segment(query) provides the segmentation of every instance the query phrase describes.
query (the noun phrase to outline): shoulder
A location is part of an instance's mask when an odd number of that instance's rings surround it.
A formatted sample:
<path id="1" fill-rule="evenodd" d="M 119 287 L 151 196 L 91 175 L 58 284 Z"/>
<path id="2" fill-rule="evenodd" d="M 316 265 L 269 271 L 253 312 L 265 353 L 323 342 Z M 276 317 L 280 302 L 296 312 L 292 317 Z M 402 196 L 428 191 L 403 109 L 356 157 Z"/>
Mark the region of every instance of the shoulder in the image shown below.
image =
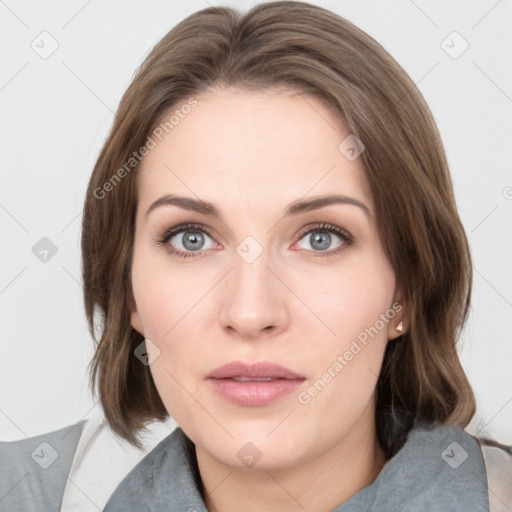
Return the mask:
<path id="1" fill-rule="evenodd" d="M 82 421 L 48 433 L 18 441 L 0 442 L 0 502 L 3 510 L 15 510 L 19 511 L 32 510 L 59 510 L 62 495 L 80 436 L 85 422 Z"/>
<path id="2" fill-rule="evenodd" d="M 477 468 L 483 476 L 485 472 L 484 460 L 477 439 L 458 425 L 448 424 L 440 424 L 435 422 L 430 424 L 423 423 L 416 426 L 409 432 L 406 447 L 414 448 L 418 454 L 430 455 L 435 454 L 434 460 L 443 462 L 443 466 L 453 469 L 464 466 L 473 466 L 473 473 Z"/>
<path id="3" fill-rule="evenodd" d="M 429 446 L 428 437 L 436 438 L 441 441 L 441 446 L 446 446 L 440 455 L 447 464 L 454 468 L 468 463 L 471 470 L 470 475 L 478 486 L 485 484 L 485 492 L 488 498 L 490 512 L 510 512 L 512 508 L 512 448 L 488 438 L 476 436 L 471 428 L 466 429 L 453 425 L 439 425 L 424 429 L 418 429 L 411 434 L 424 438 L 424 445 Z"/>
<path id="4" fill-rule="evenodd" d="M 387 462 L 374 482 L 360 494 L 360 501 L 364 500 L 368 510 L 400 510 L 404 512 L 431 511 L 454 511 L 489 512 L 488 494 L 483 457 L 476 440 L 457 425 L 446 425 L 435 423 L 417 423 L 408 431 L 404 444 Z"/>
<path id="5" fill-rule="evenodd" d="M 193 444 L 178 426 L 170 435 L 165 438 L 136 465 L 126 476 L 111 495 L 105 507 L 103 512 L 123 512 L 127 510 L 168 510 L 169 503 L 173 503 L 173 510 L 203 510 L 204 506 L 199 489 L 199 478 L 198 471 L 195 461 L 195 449 Z M 144 488 L 144 492 L 139 491 Z"/>
<path id="6" fill-rule="evenodd" d="M 138 434 L 143 447 L 139 448 L 132 445 L 127 441 L 118 437 L 110 428 L 102 414 L 92 414 L 83 430 L 69 474 L 70 483 L 65 487 L 62 504 L 62 510 L 88 510 L 91 502 L 95 504 L 98 510 L 102 510 L 110 496 L 129 471 L 139 463 L 160 441 L 168 436 L 176 428 L 176 423 L 170 417 L 165 421 L 157 421 L 151 422 Z"/>
<path id="7" fill-rule="evenodd" d="M 164 422 L 155 421 L 147 425 L 139 435 L 143 446 L 139 449 L 116 436 L 108 426 L 102 414 L 94 411 L 84 420 L 52 432 L 18 441 L 8 442 L 0 442 L 0 510 L 15 510 L 19 512 L 38 510 L 88 510 L 94 503 L 95 509 L 101 510 L 119 483 L 133 467 L 176 427 L 176 423 L 170 418 Z"/>

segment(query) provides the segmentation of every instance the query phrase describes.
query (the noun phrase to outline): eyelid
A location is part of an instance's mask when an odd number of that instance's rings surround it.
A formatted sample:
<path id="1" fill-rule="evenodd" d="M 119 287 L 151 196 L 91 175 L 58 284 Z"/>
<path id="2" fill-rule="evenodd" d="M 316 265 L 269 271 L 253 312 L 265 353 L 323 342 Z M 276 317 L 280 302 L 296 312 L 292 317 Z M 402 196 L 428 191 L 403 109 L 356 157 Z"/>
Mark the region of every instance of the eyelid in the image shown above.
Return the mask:
<path id="1" fill-rule="evenodd" d="M 192 231 L 194 230 L 205 233 L 211 238 L 218 244 L 221 245 L 217 238 L 210 229 L 202 224 L 192 223 L 183 223 L 164 230 L 163 232 L 164 233 L 156 237 L 155 242 L 159 245 L 166 245 L 170 239 L 181 232 L 186 231 Z M 201 253 L 201 251 L 196 251 L 197 253 Z"/>
<path id="2" fill-rule="evenodd" d="M 342 238 L 346 239 L 348 241 L 353 242 L 353 236 L 345 229 L 339 226 L 332 224 L 324 222 L 314 222 L 309 224 L 300 230 L 297 236 L 299 240 L 305 235 L 311 232 L 316 231 L 322 231 L 333 232 Z"/>
<path id="3" fill-rule="evenodd" d="M 306 250 L 305 252 L 310 254 L 314 257 L 329 257 L 338 255 L 349 248 L 354 244 L 354 237 L 345 229 L 339 226 L 333 224 L 322 222 L 315 223 L 311 223 L 302 229 L 297 236 L 297 240 L 293 245 L 300 242 L 303 237 L 308 234 L 316 231 L 321 232 L 333 233 L 341 239 L 342 243 L 334 249 L 322 251 L 318 251 Z"/>

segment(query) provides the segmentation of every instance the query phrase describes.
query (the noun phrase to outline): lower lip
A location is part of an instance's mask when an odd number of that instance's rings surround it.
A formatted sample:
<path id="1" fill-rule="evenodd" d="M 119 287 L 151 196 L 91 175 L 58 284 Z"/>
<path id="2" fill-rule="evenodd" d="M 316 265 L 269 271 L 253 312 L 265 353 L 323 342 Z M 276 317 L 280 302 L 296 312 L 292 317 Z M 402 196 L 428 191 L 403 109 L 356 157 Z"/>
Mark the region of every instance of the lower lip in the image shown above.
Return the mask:
<path id="1" fill-rule="evenodd" d="M 240 405 L 251 406 L 262 406 L 267 405 L 292 392 L 303 382 L 303 379 L 278 379 L 271 381 L 250 381 L 242 382 L 231 379 L 209 379 L 212 384 L 214 390 L 221 396 L 229 401 Z"/>

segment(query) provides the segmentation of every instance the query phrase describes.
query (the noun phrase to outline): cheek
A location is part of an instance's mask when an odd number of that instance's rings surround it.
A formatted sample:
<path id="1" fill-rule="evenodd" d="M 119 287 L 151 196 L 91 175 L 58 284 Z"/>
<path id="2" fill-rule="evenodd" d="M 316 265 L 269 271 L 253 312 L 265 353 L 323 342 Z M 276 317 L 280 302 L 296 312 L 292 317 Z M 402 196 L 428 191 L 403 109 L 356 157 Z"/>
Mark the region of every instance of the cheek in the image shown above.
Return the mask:
<path id="1" fill-rule="evenodd" d="M 173 397 L 186 396 L 183 385 L 192 393 L 198 381 L 190 382 L 191 369 L 196 369 L 195 365 L 198 361 L 198 354 L 205 353 L 204 334 L 207 326 L 200 327 L 199 322 L 206 322 L 203 318 L 205 313 L 204 306 L 207 302 L 205 295 L 209 287 L 205 284 L 210 282 L 204 273 L 185 271 L 181 271 L 177 265 L 170 268 L 165 258 L 158 258 L 143 249 L 135 252 L 132 270 L 132 285 L 138 314 L 142 323 L 146 340 L 152 340 L 145 345 L 151 362 L 150 369 L 156 386 L 168 410 L 176 408 Z"/>
<path id="2" fill-rule="evenodd" d="M 368 252 L 346 259 L 337 271 L 331 268 L 312 277 L 310 271 L 307 279 L 301 278 L 297 287 L 298 292 L 318 319 L 322 321 L 324 326 L 318 323 L 325 333 L 324 338 L 331 344 L 343 349 L 343 344 L 361 335 L 361 339 L 365 337 L 365 329 L 371 328 L 377 324 L 378 332 L 382 331 L 386 334 L 389 321 L 394 315 L 394 311 L 389 311 L 392 305 L 395 285 L 395 278 L 393 270 L 387 261 L 379 252 L 373 253 Z M 387 321 L 381 322 L 382 314 Z"/>
<path id="3" fill-rule="evenodd" d="M 302 400 L 298 396 L 299 402 L 304 404 L 315 403 L 315 407 L 333 408 L 333 413 L 343 411 L 355 411 L 366 405 L 374 390 L 380 370 L 384 353 L 388 340 L 388 328 L 396 313 L 392 306 L 395 280 L 393 270 L 384 258 L 372 257 L 355 261 L 349 272 L 332 279 L 327 289 L 322 293 L 311 294 L 316 310 L 328 329 L 318 323 L 323 333 L 314 344 L 305 344 L 301 350 L 314 376 L 313 384 L 303 390 Z"/>
<path id="4" fill-rule="evenodd" d="M 170 270 L 165 264 L 165 258 L 156 258 L 142 249 L 139 252 L 135 251 L 132 269 L 132 287 L 137 307 L 137 311 L 143 324 L 145 337 L 151 339 L 160 340 L 168 333 L 172 332 L 174 327 L 193 307 L 197 299 L 195 286 L 189 281 L 190 274 L 174 269 Z"/>
<path id="5" fill-rule="evenodd" d="M 194 337 L 190 330 L 192 326 L 190 322 L 197 297 L 185 274 L 163 268 L 160 262 L 156 258 L 144 257 L 142 250 L 140 254 L 135 254 L 132 269 L 132 285 L 138 313 L 143 326 L 152 377 L 159 394 L 168 412 L 182 424 L 188 424 L 188 418 L 194 410 L 194 403 L 185 389 L 194 395 L 194 390 L 187 378 L 187 369 L 193 366 L 192 348 L 194 344 L 189 341 Z"/>

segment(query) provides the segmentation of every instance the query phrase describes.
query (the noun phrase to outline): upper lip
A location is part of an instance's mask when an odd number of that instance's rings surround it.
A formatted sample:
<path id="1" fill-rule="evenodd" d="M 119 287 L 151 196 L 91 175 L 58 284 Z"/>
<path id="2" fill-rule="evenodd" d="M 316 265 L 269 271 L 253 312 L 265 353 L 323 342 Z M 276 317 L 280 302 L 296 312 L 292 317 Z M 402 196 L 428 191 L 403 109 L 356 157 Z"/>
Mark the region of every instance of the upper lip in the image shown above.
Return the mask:
<path id="1" fill-rule="evenodd" d="M 252 378 L 278 378 L 294 380 L 298 379 L 302 380 L 304 377 L 283 366 L 270 362 L 245 363 L 238 361 L 234 361 L 217 368 L 208 375 L 208 378 L 218 379 L 239 377 Z"/>

